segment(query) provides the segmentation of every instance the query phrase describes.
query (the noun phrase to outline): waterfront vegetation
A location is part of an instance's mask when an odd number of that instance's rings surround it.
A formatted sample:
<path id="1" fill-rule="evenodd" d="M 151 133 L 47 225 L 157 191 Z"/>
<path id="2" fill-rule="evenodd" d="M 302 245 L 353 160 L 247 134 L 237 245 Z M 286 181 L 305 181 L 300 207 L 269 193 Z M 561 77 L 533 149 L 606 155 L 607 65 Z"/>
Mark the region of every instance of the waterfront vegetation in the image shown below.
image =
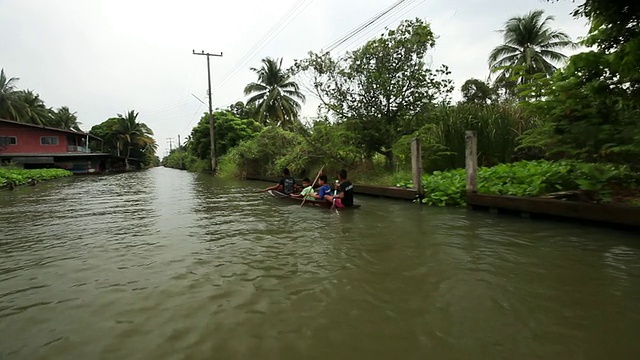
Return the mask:
<path id="1" fill-rule="evenodd" d="M 552 193 L 571 191 L 581 191 L 576 195 L 588 197 L 584 200 L 599 202 L 610 202 L 614 199 L 623 203 L 631 200 L 626 198 L 618 198 L 621 189 L 634 191 L 640 184 L 639 174 L 631 170 L 628 166 L 607 164 L 594 164 L 571 160 L 553 161 L 537 160 L 502 164 L 491 167 L 481 167 L 478 171 L 478 192 L 485 194 L 523 196 L 539 196 Z M 425 197 L 422 201 L 427 204 L 441 206 L 449 205 L 458 206 L 465 204 L 466 184 L 466 174 L 464 168 L 445 171 L 437 171 L 422 178 L 422 186 L 425 191 Z M 395 186 L 412 188 L 414 184 L 410 181 L 401 181 Z"/>
<path id="2" fill-rule="evenodd" d="M 70 171 L 59 169 L 35 169 L 31 170 L 21 169 L 17 169 L 6 167 L 0 167 L 0 188 L 5 187 L 11 187 L 25 184 L 32 180 L 37 182 L 65 177 L 74 175 Z"/>
<path id="3" fill-rule="evenodd" d="M 142 123 L 137 120 L 138 114 L 135 110 L 131 110 L 123 114 L 119 114 L 115 117 L 110 118 L 99 124 L 92 127 L 89 133 L 98 137 L 104 141 L 100 144 L 94 143 L 92 150 L 99 152 L 105 152 L 124 157 L 128 168 L 128 162 L 130 158 L 141 159 L 144 166 L 154 166 L 159 164 L 159 158 L 155 155 L 157 150 L 157 144 L 152 136 L 154 133 L 146 124 Z"/>
<path id="4" fill-rule="evenodd" d="M 590 202 L 620 201 L 621 193 L 636 197 L 640 165 L 640 37 L 638 4 L 622 1 L 618 12 L 611 12 L 605 0 L 588 0 L 577 8 L 574 15 L 589 21 L 591 28 L 581 44 L 592 47 L 568 58 L 562 51 L 577 46 L 563 31 L 552 27 L 553 18 L 537 10 L 508 19 L 501 31 L 505 41 L 488 54 L 489 80 L 469 79 L 461 87 L 462 99 L 456 103 L 450 99 L 454 88 L 447 65 L 426 66 L 426 53 L 434 48 L 436 37 L 429 24 L 420 19 L 408 20 L 343 56 L 312 52 L 284 71 L 281 60 L 264 59 L 262 69 L 253 69 L 258 75 L 258 82 L 248 85 L 247 89 L 261 89 L 259 100 L 254 97 L 246 105 L 241 102 L 215 112 L 216 151 L 219 157 L 217 173 L 223 176 L 278 175 L 282 167 L 289 167 L 296 176 L 313 176 L 322 165 L 330 175 L 342 168 L 349 169 L 352 180 L 359 183 L 407 186 L 410 175 L 410 145 L 413 138 L 421 139 L 426 195 L 424 202 L 433 205 L 461 205 L 464 201 L 464 134 L 467 129 L 478 133 L 479 191 L 490 194 L 536 196 L 563 191 L 577 190 L 590 194 Z M 206 114 L 192 132 L 187 142 L 163 160 L 165 165 L 195 171 L 209 171 L 208 119 Z M 272 85 L 285 83 L 296 99 L 303 100 L 289 78 L 301 82 L 321 103 L 316 117 L 299 120 L 297 102 Z"/>
<path id="5" fill-rule="evenodd" d="M 137 121 L 138 113 L 133 109 L 124 114 L 120 114 L 92 127 L 89 133 L 102 139 L 104 143 L 91 143 L 92 151 L 113 153 L 113 155 L 124 156 L 127 162 L 131 158 L 141 159 L 144 166 L 159 166 L 160 160 L 156 155 L 157 145 L 153 137 L 153 131 L 145 124 Z M 40 96 L 32 90 L 22 90 L 15 87 L 19 78 L 9 77 L 5 74 L 4 69 L 0 69 L 0 119 L 4 119 L 67 130 L 82 132 L 76 112 L 72 112 L 66 105 L 56 109 L 47 106 Z"/>
<path id="6" fill-rule="evenodd" d="M 26 89 L 23 90 L 16 87 L 19 78 L 6 76 L 4 69 L 0 69 L 0 118 L 44 126 L 48 126 L 68 130 L 80 131 L 81 124 L 78 120 L 76 112 L 72 112 L 67 106 L 63 106 L 57 109 L 47 107 L 44 101 L 40 96 L 32 90 Z"/>

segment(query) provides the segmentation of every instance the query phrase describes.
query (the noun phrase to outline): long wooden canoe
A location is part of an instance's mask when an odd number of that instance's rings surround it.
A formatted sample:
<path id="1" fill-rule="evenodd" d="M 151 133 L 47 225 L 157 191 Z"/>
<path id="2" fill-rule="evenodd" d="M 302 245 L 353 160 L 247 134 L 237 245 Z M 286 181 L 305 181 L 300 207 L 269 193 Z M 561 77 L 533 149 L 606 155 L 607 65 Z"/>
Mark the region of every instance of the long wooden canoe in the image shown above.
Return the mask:
<path id="1" fill-rule="evenodd" d="M 302 203 L 303 198 L 299 197 L 291 196 L 275 190 L 268 190 L 267 192 L 272 196 L 279 199 L 283 199 L 297 202 L 298 204 Z M 304 205 L 314 206 L 318 207 L 331 208 L 332 203 L 322 200 L 305 200 Z M 339 208 L 337 210 L 341 210 L 361 207 L 361 204 L 355 204 L 349 207 Z"/>

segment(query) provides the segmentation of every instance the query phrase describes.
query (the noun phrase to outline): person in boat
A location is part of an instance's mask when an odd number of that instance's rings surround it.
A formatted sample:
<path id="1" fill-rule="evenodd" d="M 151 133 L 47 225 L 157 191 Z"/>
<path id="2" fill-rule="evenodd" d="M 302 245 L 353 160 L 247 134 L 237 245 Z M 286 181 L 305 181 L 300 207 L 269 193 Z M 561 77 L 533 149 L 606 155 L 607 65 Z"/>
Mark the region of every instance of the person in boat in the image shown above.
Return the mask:
<path id="1" fill-rule="evenodd" d="M 315 193 L 312 193 L 308 195 L 312 197 L 313 197 L 314 200 L 320 200 L 324 199 L 327 195 L 331 194 L 331 187 L 328 183 L 328 181 L 327 176 L 323 174 L 318 177 L 318 182 L 320 186 Z"/>
<path id="2" fill-rule="evenodd" d="M 264 191 L 273 190 L 278 191 L 288 195 L 295 193 L 298 189 L 297 184 L 296 186 L 295 179 L 290 175 L 290 171 L 288 168 L 284 168 L 282 172 L 283 172 L 283 176 L 277 184 L 264 190 Z"/>
<path id="3" fill-rule="evenodd" d="M 311 195 L 315 193 L 315 191 L 312 186 L 311 182 L 309 178 L 304 178 L 302 181 L 303 188 L 299 195 L 300 198 L 306 198 L 306 200 L 317 200 L 312 196 Z"/>
<path id="4" fill-rule="evenodd" d="M 337 190 L 337 194 L 331 195 L 326 195 L 324 198 L 328 201 L 334 203 L 336 207 L 346 207 L 353 206 L 354 202 L 353 193 L 353 186 L 352 182 L 348 180 L 347 175 L 347 170 L 341 169 L 338 175 L 338 179 L 336 183 Z"/>

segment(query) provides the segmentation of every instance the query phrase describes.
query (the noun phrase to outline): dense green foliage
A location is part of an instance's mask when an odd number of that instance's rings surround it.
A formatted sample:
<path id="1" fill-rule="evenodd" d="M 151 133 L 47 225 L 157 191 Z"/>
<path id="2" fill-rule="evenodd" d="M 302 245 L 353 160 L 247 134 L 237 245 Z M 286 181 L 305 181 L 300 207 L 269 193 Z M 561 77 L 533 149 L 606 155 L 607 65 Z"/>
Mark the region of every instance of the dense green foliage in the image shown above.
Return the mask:
<path id="1" fill-rule="evenodd" d="M 582 190 L 595 191 L 605 201 L 609 198 L 612 190 L 617 187 L 633 187 L 640 184 L 638 174 L 633 172 L 627 167 L 618 165 L 585 163 L 577 161 L 539 161 L 524 161 L 508 164 L 502 164 L 492 167 L 481 167 L 478 171 L 478 192 L 487 194 L 525 196 L 537 196 L 555 192 L 573 190 Z M 464 205 L 466 180 L 465 169 L 456 169 L 424 176 L 422 185 L 425 191 L 424 203 L 431 205 L 443 206 L 448 205 Z M 395 184 L 400 187 L 413 187 L 411 181 Z"/>
<path id="2" fill-rule="evenodd" d="M 242 102 L 233 105 L 227 110 L 220 110 L 213 113 L 216 140 L 215 144 L 217 156 L 224 157 L 229 151 L 242 143 L 253 138 L 262 131 L 263 127 L 253 119 L 249 118 L 251 108 L 247 109 Z M 168 167 L 178 168 L 193 171 L 204 171 L 211 170 L 210 161 L 210 146 L 209 123 L 209 114 L 204 114 L 198 124 L 193 128 L 189 137 L 183 146 L 174 150 L 164 159 L 163 164 Z"/>
<path id="3" fill-rule="evenodd" d="M 433 70 L 426 64 L 427 52 L 435 46 L 435 37 L 429 24 L 420 19 L 403 21 L 396 29 L 391 29 L 377 38 L 369 41 L 360 48 L 334 59 L 328 53 L 320 54 L 310 53 L 308 58 L 299 62 L 296 67 L 298 72 L 303 72 L 311 77 L 311 84 L 325 111 L 338 122 L 344 123 L 347 130 L 355 134 L 354 144 L 370 157 L 377 153 L 386 157 L 390 166 L 394 164 L 393 145 L 404 135 L 415 132 L 422 117 L 430 112 L 434 105 L 447 102 L 449 95 L 453 88 L 448 69 L 445 65 Z"/>
<path id="4" fill-rule="evenodd" d="M 600 0 L 588 0 L 576 10 L 575 16 L 586 16 L 591 22 L 590 32 L 584 43 L 588 45 L 596 45 L 597 49 L 572 56 L 567 66 L 556 73 L 550 80 L 539 79 L 520 89 L 530 113 L 539 119 L 539 125 L 530 131 L 523 139 L 523 147 L 540 149 L 552 158 L 570 157 L 592 161 L 606 161 L 640 166 L 640 23 L 640 7 L 637 2 L 625 1 L 607 2 Z"/>
<path id="5" fill-rule="evenodd" d="M 465 81 L 465 82 L 461 87 L 461 91 L 463 99 L 463 102 L 473 104 L 486 104 L 490 102 L 495 102 L 497 99 L 497 90 L 491 87 L 484 81 L 472 78 Z"/>
<path id="6" fill-rule="evenodd" d="M 73 175 L 73 173 L 69 171 L 61 169 L 36 169 L 32 170 L 14 169 L 0 168 L 0 187 L 6 186 L 10 183 L 14 186 L 25 184 L 31 179 L 39 181 L 49 180 Z"/>
<path id="7" fill-rule="evenodd" d="M 421 139 L 424 169 L 429 171 L 459 168 L 464 166 L 465 146 L 465 130 L 476 130 L 478 137 L 478 144 L 479 164 L 487 166 L 511 161 L 518 156 L 526 156 L 524 152 L 517 154 L 518 138 L 533 125 L 531 118 L 526 116 L 520 109 L 512 105 L 497 103 L 488 105 L 468 104 L 463 104 L 452 106 L 438 106 L 429 115 L 425 124 L 414 133 L 403 137 L 393 147 L 396 156 L 407 167 L 410 163 L 410 144 L 412 139 L 417 136 Z"/>
<path id="8" fill-rule="evenodd" d="M 89 133 L 101 138 L 103 142 L 102 144 L 92 143 L 92 151 L 105 152 L 120 156 L 124 156 L 127 163 L 130 158 L 141 159 L 143 164 L 148 166 L 153 165 L 157 165 L 158 161 L 155 155 L 158 146 L 152 136 L 154 132 L 145 124 L 137 121 L 138 113 L 132 110 L 124 114 L 117 114 L 116 117 L 110 118 L 99 124 L 92 127 Z"/>
<path id="9" fill-rule="evenodd" d="M 640 80 L 638 34 L 637 5 L 614 6 L 621 15 L 607 10 L 603 0 L 587 0 L 575 13 L 589 19 L 592 28 L 584 44 L 595 45 L 596 49 L 572 56 L 567 63 L 561 50 L 575 45 L 565 33 L 549 26 L 552 19 L 538 10 L 508 19 L 503 30 L 504 42 L 489 55 L 490 71 L 500 73 L 491 85 L 477 79 L 469 79 L 461 87 L 463 101 L 453 105 L 449 97 L 453 88 L 448 68 L 427 66 L 426 55 L 435 45 L 435 37 L 428 23 L 418 19 L 405 21 L 359 48 L 337 57 L 327 53 L 309 53 L 308 58 L 298 61 L 291 70 L 282 70 L 279 63 L 268 63 L 256 73 L 265 80 L 267 71 L 308 81 L 308 86 L 321 101 L 317 118 L 302 122 L 264 121 L 265 128 L 255 128 L 245 121 L 257 113 L 260 121 L 270 117 L 271 111 L 264 111 L 270 93 L 264 85 L 249 84 L 247 89 L 260 90 L 261 95 L 251 101 L 258 107 L 249 111 L 241 102 L 229 108 L 228 120 L 219 120 L 220 172 L 236 176 L 259 175 L 278 175 L 282 167 L 289 167 L 295 176 L 312 176 L 322 165 L 329 174 L 341 168 L 348 169 L 353 181 L 391 180 L 405 174 L 410 167 L 410 145 L 415 137 L 421 140 L 424 170 L 429 174 L 422 181 L 428 195 L 424 202 L 435 205 L 460 205 L 464 203 L 464 175 L 465 131 L 474 129 L 478 136 L 479 191 L 490 194 L 534 196 L 565 190 L 589 190 L 606 202 L 614 189 L 636 186 L 640 161 Z M 196 126 L 187 145 L 171 154 L 164 163 L 201 170 L 207 152 L 205 141 L 208 128 L 205 120 Z"/>

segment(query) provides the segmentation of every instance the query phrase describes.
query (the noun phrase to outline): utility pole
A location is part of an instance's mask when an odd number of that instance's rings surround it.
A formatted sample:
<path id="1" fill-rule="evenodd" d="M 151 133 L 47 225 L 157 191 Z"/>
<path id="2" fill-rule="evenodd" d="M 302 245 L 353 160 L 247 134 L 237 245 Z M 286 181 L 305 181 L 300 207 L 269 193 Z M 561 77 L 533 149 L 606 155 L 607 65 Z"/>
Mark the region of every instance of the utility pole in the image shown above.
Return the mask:
<path id="1" fill-rule="evenodd" d="M 191 50 L 194 55 L 201 55 L 206 56 L 207 60 L 208 82 L 208 95 L 209 117 L 210 134 L 211 150 L 210 154 L 211 160 L 212 173 L 215 174 L 216 168 L 215 139 L 214 135 L 214 121 L 212 113 L 212 97 L 211 82 L 210 59 L 211 56 L 219 57 L 223 56 L 222 52 L 218 54 L 205 53 L 203 49 L 200 53 L 196 53 L 195 50 Z"/>
<path id="2" fill-rule="evenodd" d="M 172 138 L 165 138 L 168 140 L 169 144 L 170 153 L 172 150 Z"/>
<path id="3" fill-rule="evenodd" d="M 178 134 L 178 150 L 179 168 L 182 169 L 183 169 L 183 152 L 181 147 L 180 134 Z"/>

